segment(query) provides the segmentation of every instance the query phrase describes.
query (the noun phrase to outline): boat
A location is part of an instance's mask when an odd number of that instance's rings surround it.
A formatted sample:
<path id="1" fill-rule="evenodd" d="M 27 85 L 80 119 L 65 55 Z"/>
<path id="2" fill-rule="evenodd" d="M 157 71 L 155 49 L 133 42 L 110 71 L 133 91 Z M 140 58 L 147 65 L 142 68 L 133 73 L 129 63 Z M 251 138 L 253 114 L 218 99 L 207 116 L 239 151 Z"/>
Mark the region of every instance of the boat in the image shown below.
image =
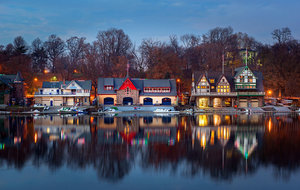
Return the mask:
<path id="1" fill-rule="evenodd" d="M 99 108 L 98 113 L 102 114 L 100 113 L 116 113 L 121 112 L 115 109 L 109 108 L 106 109 L 102 110 L 101 111 Z"/>
<path id="2" fill-rule="evenodd" d="M 181 112 L 181 113 L 188 114 L 193 114 L 193 109 L 186 109 L 182 111 Z"/>
<path id="3" fill-rule="evenodd" d="M 157 113 L 179 113 L 179 111 L 177 111 L 170 109 L 160 108 L 158 108 L 152 112 Z"/>
<path id="4" fill-rule="evenodd" d="M 58 112 L 61 114 L 76 114 L 79 112 L 73 107 L 69 108 L 67 107 L 63 107 L 59 109 L 58 108 Z"/>

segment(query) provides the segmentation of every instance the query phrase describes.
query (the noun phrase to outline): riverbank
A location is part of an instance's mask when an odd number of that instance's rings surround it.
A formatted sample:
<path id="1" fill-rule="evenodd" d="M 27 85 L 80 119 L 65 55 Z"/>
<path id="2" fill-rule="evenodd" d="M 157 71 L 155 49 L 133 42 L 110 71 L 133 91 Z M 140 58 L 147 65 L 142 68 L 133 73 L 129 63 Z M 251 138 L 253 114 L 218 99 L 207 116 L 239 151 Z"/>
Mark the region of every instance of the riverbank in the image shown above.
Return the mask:
<path id="1" fill-rule="evenodd" d="M 295 108 L 279 106 L 268 106 L 253 108 L 235 108 L 231 107 L 221 108 L 195 108 L 191 110 L 187 109 L 192 107 L 180 106 L 175 107 L 173 106 L 106 106 L 102 107 L 90 106 L 79 106 L 78 109 L 80 110 L 84 110 L 86 114 L 96 115 L 108 113 L 104 111 L 104 112 L 100 113 L 98 111 L 98 109 L 103 110 L 114 109 L 118 114 L 123 112 L 128 113 L 152 113 L 157 109 L 164 109 L 172 111 L 178 111 L 177 114 L 188 114 L 190 115 L 194 113 L 233 113 L 231 114 L 249 113 L 299 113 L 299 108 Z M 19 114 L 17 115 L 36 114 L 65 114 L 59 112 L 60 107 L 50 107 L 47 111 L 42 108 L 15 106 L 0 106 L 0 115 Z M 76 114 L 76 112 L 73 113 Z M 69 113 L 64 113 L 67 114 Z"/>

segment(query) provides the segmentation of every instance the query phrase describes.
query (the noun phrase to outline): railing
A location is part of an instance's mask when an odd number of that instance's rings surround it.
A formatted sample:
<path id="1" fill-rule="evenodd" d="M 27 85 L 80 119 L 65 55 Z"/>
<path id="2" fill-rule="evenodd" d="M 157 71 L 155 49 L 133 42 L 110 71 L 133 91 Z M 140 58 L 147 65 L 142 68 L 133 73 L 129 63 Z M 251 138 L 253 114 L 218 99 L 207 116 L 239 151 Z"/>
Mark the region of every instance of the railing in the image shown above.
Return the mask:
<path id="1" fill-rule="evenodd" d="M 265 92 L 238 92 L 238 95 L 241 96 L 261 96 L 265 95 Z"/>
<path id="2" fill-rule="evenodd" d="M 224 93 L 220 92 L 192 92 L 192 96 L 237 96 L 237 92 L 222 92 Z"/>
<path id="3" fill-rule="evenodd" d="M 55 96 L 64 95 L 76 95 L 76 93 L 72 92 L 57 93 L 46 93 L 42 92 L 44 93 L 36 92 L 35 95 L 49 95 L 53 96 L 57 95 Z"/>
<path id="4" fill-rule="evenodd" d="M 265 95 L 265 92 L 222 92 L 224 93 L 220 92 L 192 92 L 191 96 L 261 96 Z"/>

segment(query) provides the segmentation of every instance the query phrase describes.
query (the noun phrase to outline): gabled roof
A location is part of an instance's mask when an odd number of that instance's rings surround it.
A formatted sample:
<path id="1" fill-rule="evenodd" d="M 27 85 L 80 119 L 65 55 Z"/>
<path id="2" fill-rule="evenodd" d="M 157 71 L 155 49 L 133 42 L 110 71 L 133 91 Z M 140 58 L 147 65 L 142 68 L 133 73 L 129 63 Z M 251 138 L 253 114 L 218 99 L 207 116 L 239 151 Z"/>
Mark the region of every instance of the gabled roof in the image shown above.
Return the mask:
<path id="1" fill-rule="evenodd" d="M 172 86 L 170 84 L 170 80 L 162 79 L 147 79 L 149 80 L 144 80 L 144 87 L 168 87 Z"/>
<path id="2" fill-rule="evenodd" d="M 220 72 L 212 71 L 204 71 L 200 72 L 196 72 L 194 73 L 195 81 L 197 81 L 195 84 L 197 85 L 200 81 L 203 75 L 205 75 L 210 85 L 214 85 L 216 86 L 218 82 L 221 78 L 224 75 Z M 256 79 L 256 89 L 251 89 L 252 91 L 255 90 L 260 92 L 264 92 L 263 80 L 263 76 L 261 72 L 255 71 L 250 71 L 255 75 Z M 225 72 L 224 76 L 225 76 L 230 85 L 231 92 L 237 91 L 235 89 L 235 87 L 234 79 L 237 74 L 234 76 L 230 73 L 229 72 Z M 235 70 L 235 73 L 240 73 L 244 68 L 245 67 L 240 67 Z M 215 79 L 215 83 L 213 84 L 210 83 L 209 79 Z"/>
<path id="3" fill-rule="evenodd" d="M 61 81 L 52 82 L 44 81 L 42 85 L 42 88 L 59 88 L 57 89 L 65 88 L 73 81 L 65 81 L 65 84 Z M 77 80 L 74 80 L 81 88 L 87 90 L 91 90 L 91 86 L 92 86 L 91 80 L 81 81 Z"/>
<path id="4" fill-rule="evenodd" d="M 61 88 L 61 85 L 64 83 L 62 81 L 54 82 L 52 82 L 44 81 L 42 85 L 42 88 Z"/>
<path id="5" fill-rule="evenodd" d="M 11 84 L 19 82 L 23 82 L 25 80 L 22 77 L 20 72 L 19 71 L 16 75 L 12 75 L 0 74 L 0 81 L 5 84 L 9 86 L 10 87 L 12 87 Z"/>
<path id="6" fill-rule="evenodd" d="M 135 87 L 139 90 L 140 90 L 140 95 L 155 95 L 172 95 L 176 96 L 177 94 L 176 85 L 176 81 L 173 79 L 146 79 L 134 78 L 130 78 L 131 81 Z M 116 90 L 118 90 L 127 78 L 98 78 L 98 90 L 97 94 L 116 94 Z M 168 87 L 172 88 L 170 93 L 144 93 L 143 91 L 144 87 Z M 113 84 L 113 90 L 104 90 L 104 86 L 107 84 Z"/>
<path id="7" fill-rule="evenodd" d="M 249 68 L 247 69 L 249 70 L 253 73 L 255 77 L 257 77 L 251 69 L 247 66 L 242 66 L 244 67 L 239 67 L 235 69 L 235 74 L 234 78 L 235 78 L 241 74 L 241 72 L 243 72 L 245 68 Z"/>

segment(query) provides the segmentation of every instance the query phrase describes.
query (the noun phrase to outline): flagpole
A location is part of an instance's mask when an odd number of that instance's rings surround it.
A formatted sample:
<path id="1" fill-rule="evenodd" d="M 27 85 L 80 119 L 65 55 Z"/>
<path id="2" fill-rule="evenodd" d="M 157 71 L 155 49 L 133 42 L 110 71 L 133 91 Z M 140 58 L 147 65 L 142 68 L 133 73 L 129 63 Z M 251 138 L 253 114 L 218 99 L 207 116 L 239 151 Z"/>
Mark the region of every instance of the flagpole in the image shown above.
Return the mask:
<path id="1" fill-rule="evenodd" d="M 222 55 L 222 74 L 224 74 L 224 52 Z"/>
<path id="2" fill-rule="evenodd" d="M 248 51 L 246 47 L 246 67 L 247 65 L 248 55 Z"/>

